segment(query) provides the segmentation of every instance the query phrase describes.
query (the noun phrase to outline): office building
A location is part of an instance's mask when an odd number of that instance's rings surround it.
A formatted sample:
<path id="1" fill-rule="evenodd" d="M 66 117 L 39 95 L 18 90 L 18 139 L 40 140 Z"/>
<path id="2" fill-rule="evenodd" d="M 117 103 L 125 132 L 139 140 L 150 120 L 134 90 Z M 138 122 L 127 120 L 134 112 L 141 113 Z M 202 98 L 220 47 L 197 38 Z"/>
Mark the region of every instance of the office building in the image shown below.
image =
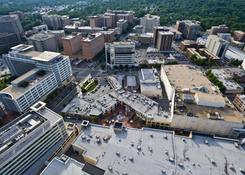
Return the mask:
<path id="1" fill-rule="evenodd" d="M 46 51 L 42 52 L 32 51 L 33 46 L 23 45 L 19 45 L 10 49 L 13 49 L 7 54 L 3 55 L 3 60 L 9 69 L 13 76 L 17 76 L 20 77 L 11 82 L 11 85 L 4 89 L 0 93 L 0 99 L 3 103 L 7 111 L 13 111 L 22 112 L 28 109 L 32 105 L 40 99 L 44 97 L 50 93 L 56 88 L 71 77 L 72 73 L 70 61 L 68 56 L 64 56 L 59 53 Z"/>
<path id="2" fill-rule="evenodd" d="M 118 30 L 118 34 L 121 34 L 127 32 L 128 23 L 127 20 L 121 19 L 119 21 L 118 19 L 117 26 Z"/>
<path id="3" fill-rule="evenodd" d="M 241 31 L 234 31 L 233 36 L 235 41 L 241 42 L 245 42 L 245 32 Z"/>
<path id="4" fill-rule="evenodd" d="M 223 25 L 216 26 L 212 26 L 210 30 L 209 28 L 209 31 L 208 31 L 210 35 L 217 35 L 219 33 L 228 33 L 229 31 L 229 27 L 227 27 L 227 26 L 223 24 Z"/>
<path id="5" fill-rule="evenodd" d="M 235 99 L 234 99 L 233 103 L 237 108 L 239 111 L 244 112 L 245 110 L 245 95 L 236 95 Z"/>
<path id="6" fill-rule="evenodd" d="M 229 42 L 226 41 L 220 38 L 216 35 L 210 35 L 209 34 L 208 39 L 206 43 L 206 49 L 213 54 L 218 57 L 222 59 L 224 58 L 227 48 L 228 50 Z"/>
<path id="7" fill-rule="evenodd" d="M 29 45 L 33 45 L 35 50 L 38 51 L 42 52 L 45 51 L 50 51 L 57 52 L 59 50 L 57 38 L 53 35 L 46 32 L 39 32 L 41 33 L 37 33 L 27 38 L 28 43 Z"/>
<path id="8" fill-rule="evenodd" d="M 177 21 L 176 24 L 176 28 L 180 33 L 181 31 L 183 39 L 192 40 L 196 40 L 199 33 L 200 27 L 200 22 L 198 21 L 185 20 L 181 21 Z"/>
<path id="9" fill-rule="evenodd" d="M 137 64 L 135 56 L 135 43 L 131 42 L 115 42 L 113 43 L 107 44 L 105 45 L 106 61 L 107 65 L 111 66 L 109 67 L 122 66 L 137 66 Z"/>
<path id="10" fill-rule="evenodd" d="M 12 47 L 20 42 L 17 35 L 14 33 L 0 33 L 0 49 L 7 49 L 11 47 Z"/>
<path id="11" fill-rule="evenodd" d="M 160 51 L 166 52 L 167 51 L 171 51 L 172 47 L 172 43 L 174 38 L 174 34 L 172 32 L 168 31 L 162 31 L 158 32 L 156 44 L 156 48 Z"/>
<path id="12" fill-rule="evenodd" d="M 52 92 L 52 91 L 58 87 L 58 85 L 57 81 L 53 72 L 47 72 L 43 70 L 35 68 L 34 68 L 11 82 L 11 85 L 1 91 L 0 92 L 0 100 L 4 105 L 6 111 L 11 111 L 22 112 L 26 110 L 32 105 L 43 97 L 47 95 Z"/>
<path id="13" fill-rule="evenodd" d="M 74 33 L 74 34 L 63 37 L 62 40 L 64 50 L 64 54 L 70 56 L 70 57 L 74 55 L 79 53 L 80 52 L 82 48 L 82 44 L 81 43 L 82 37 L 81 33 Z"/>
<path id="14" fill-rule="evenodd" d="M 74 175 L 104 175 L 105 171 L 104 170 L 93 165 L 88 163 L 83 163 L 79 162 L 76 160 L 63 154 L 59 157 L 56 157 L 53 159 L 51 161 L 47 166 L 41 173 L 40 175 L 69 175 L 67 174 Z"/>
<path id="15" fill-rule="evenodd" d="M 143 33 L 152 33 L 154 28 L 155 27 L 160 25 L 160 16 L 152 15 L 148 14 L 146 15 L 140 19 L 140 25 L 144 26 L 143 27 Z"/>
<path id="16" fill-rule="evenodd" d="M 47 25 L 49 29 L 54 30 L 58 30 L 63 29 L 63 27 L 70 24 L 69 17 L 64 15 L 65 16 L 55 15 L 50 15 L 44 14 L 46 15 L 42 15 L 42 17 L 43 23 Z"/>
<path id="17" fill-rule="evenodd" d="M 16 37 L 17 35 L 19 41 L 21 41 L 21 39 L 24 35 L 24 31 L 18 16 L 16 15 L 2 15 L 4 16 L 0 16 L 0 32 L 3 33 L 12 33 L 16 34 Z"/>
<path id="18" fill-rule="evenodd" d="M 94 33 L 89 35 L 85 38 L 82 39 L 82 54 L 84 59 L 88 60 L 92 59 L 99 53 L 104 49 L 104 43 L 105 43 L 104 39 L 104 35 L 101 33 Z"/>
<path id="19" fill-rule="evenodd" d="M 38 102 L 31 107 L 31 110 L 21 116 L 3 127 L 0 130 L 0 172 L 1 175 L 16 175 L 14 174 L 31 175 L 38 174 L 39 172 L 45 164 L 46 161 L 51 158 L 54 154 L 64 142 L 67 137 L 67 133 L 64 122 L 62 117 L 49 109 L 45 107 L 45 103 L 41 102 Z"/>
<path id="20" fill-rule="evenodd" d="M 161 97 L 162 95 L 162 91 L 160 83 L 160 81 L 158 73 L 156 69 L 142 69 L 139 71 L 140 87 L 141 93 L 146 96 L 151 97 Z"/>

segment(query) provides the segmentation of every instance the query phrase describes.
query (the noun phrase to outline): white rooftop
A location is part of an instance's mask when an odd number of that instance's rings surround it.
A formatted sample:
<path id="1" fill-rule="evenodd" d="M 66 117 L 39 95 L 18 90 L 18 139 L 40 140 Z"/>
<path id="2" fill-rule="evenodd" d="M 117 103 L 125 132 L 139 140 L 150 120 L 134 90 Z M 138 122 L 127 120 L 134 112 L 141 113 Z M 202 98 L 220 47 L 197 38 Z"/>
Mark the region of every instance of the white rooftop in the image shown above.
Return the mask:
<path id="1" fill-rule="evenodd" d="M 211 175 L 231 174 L 243 175 L 241 171 L 245 170 L 245 155 L 244 148 L 235 146 L 234 141 L 224 140 L 209 137 L 193 135 L 192 138 L 176 135 L 170 131 L 158 130 L 146 128 L 139 129 L 127 128 L 126 130 L 119 132 L 114 132 L 113 128 L 106 127 L 95 125 L 91 125 L 83 130 L 74 143 L 75 147 L 80 147 L 84 152 L 84 156 L 92 159 L 97 160 L 96 166 L 106 170 L 106 175 L 124 174 L 133 175 L 186 175 Z M 102 139 L 100 143 L 97 142 L 98 139 Z"/>

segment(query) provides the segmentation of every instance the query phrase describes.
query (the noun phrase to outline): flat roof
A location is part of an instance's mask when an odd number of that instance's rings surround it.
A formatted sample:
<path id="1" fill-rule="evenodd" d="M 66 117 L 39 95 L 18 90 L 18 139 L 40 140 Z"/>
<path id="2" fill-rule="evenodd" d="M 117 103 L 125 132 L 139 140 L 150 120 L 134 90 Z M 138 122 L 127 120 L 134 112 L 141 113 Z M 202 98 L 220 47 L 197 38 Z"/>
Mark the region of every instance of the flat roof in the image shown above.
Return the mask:
<path id="1" fill-rule="evenodd" d="M 157 74 L 156 69 L 141 69 L 140 72 L 140 80 L 143 81 L 155 81 L 156 79 L 156 75 L 155 74 L 156 72 Z"/>
<path id="2" fill-rule="evenodd" d="M 40 32 L 40 33 L 35 34 L 29 37 L 28 39 L 39 41 L 43 41 L 47 40 L 51 38 L 55 38 L 55 36 L 51 34 L 47 33 Z"/>
<path id="3" fill-rule="evenodd" d="M 245 170 L 245 155 L 244 148 L 238 147 L 240 148 L 235 147 L 234 141 L 217 139 L 209 137 L 194 135 L 190 138 L 176 135 L 170 131 L 159 130 L 147 128 L 138 129 L 130 128 L 120 132 L 114 132 L 113 128 L 96 125 L 90 125 L 89 127 L 85 128 L 77 138 L 73 144 L 74 145 L 84 150 L 84 157 L 88 157 L 98 161 L 95 165 L 105 170 L 107 175 L 121 174 L 138 175 L 151 175 L 164 174 L 169 175 L 174 174 L 179 175 L 188 174 L 203 175 L 204 173 L 209 174 L 221 174 L 225 171 L 229 174 L 236 172 L 236 174 L 242 175 L 240 168 Z M 101 139 L 101 141 L 98 145 L 97 138 Z M 107 140 L 103 141 L 105 137 Z"/>
<path id="4" fill-rule="evenodd" d="M 37 84 L 38 83 L 47 77 L 52 73 L 50 72 L 45 72 L 45 75 L 39 76 L 35 74 L 40 70 L 38 69 L 33 69 L 31 70 L 19 77 L 13 81 L 12 80 L 11 85 L 0 91 L 0 93 L 6 93 L 11 94 L 14 99 L 16 99 L 22 95 Z M 26 80 L 29 84 L 25 87 L 19 87 L 18 84 L 19 82 Z M 31 77 L 31 79 L 27 79 L 30 77 Z"/>
<path id="5" fill-rule="evenodd" d="M 215 94 L 214 89 L 213 91 L 214 87 L 212 84 L 199 69 L 193 66 L 189 65 L 164 65 L 163 68 L 170 82 L 175 88 L 178 91 L 182 91 L 183 89 L 187 89 L 192 90 L 193 88 L 206 87 L 210 94 Z"/>
<path id="6" fill-rule="evenodd" d="M 225 54 L 225 56 L 227 59 L 236 60 L 242 61 L 245 60 L 245 52 L 241 50 L 238 48 L 231 46 L 229 46 Z"/>
<path id="7" fill-rule="evenodd" d="M 8 159 L 13 158 L 12 154 L 16 154 L 16 155 L 24 149 L 36 139 L 32 139 L 34 138 L 39 138 L 57 122 L 63 118 L 57 114 L 44 106 L 39 110 L 37 111 L 30 111 L 22 115 L 13 121 L 9 123 L 0 129 L 0 165 L 4 164 Z"/>
<path id="8" fill-rule="evenodd" d="M 89 174 L 83 171 L 84 164 L 81 163 L 65 155 L 60 156 L 62 157 L 55 157 L 42 172 L 40 175 L 76 175 L 89 175 Z"/>
<path id="9" fill-rule="evenodd" d="M 119 101 L 129 106 L 137 112 L 142 114 L 142 117 L 148 120 L 154 120 L 154 122 L 159 122 L 170 123 L 172 119 L 170 113 L 171 112 L 160 110 L 159 105 L 158 103 L 147 97 L 141 94 L 129 92 L 129 91 L 122 90 L 118 90 L 110 93 L 111 96 L 115 98 Z"/>
<path id="10" fill-rule="evenodd" d="M 127 86 L 134 87 L 138 86 L 137 85 L 137 83 L 136 76 L 126 76 L 127 84 Z"/>

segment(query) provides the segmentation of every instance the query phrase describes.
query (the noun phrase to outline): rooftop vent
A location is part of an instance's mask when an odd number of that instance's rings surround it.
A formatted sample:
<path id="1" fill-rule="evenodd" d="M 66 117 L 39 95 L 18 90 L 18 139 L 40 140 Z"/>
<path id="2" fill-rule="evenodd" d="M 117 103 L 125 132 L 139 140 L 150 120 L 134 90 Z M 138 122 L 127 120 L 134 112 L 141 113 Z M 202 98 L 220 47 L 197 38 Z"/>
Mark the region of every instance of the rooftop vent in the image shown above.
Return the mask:
<path id="1" fill-rule="evenodd" d="M 85 127 L 89 126 L 89 121 L 85 120 L 83 120 L 81 124 L 82 127 Z"/>

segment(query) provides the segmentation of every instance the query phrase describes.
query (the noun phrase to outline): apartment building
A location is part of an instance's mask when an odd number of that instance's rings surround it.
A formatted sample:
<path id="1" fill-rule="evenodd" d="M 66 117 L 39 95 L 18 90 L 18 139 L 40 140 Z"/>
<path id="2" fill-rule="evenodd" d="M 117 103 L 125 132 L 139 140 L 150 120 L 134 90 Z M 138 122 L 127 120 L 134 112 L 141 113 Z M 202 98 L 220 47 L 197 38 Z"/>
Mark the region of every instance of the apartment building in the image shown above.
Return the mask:
<path id="1" fill-rule="evenodd" d="M 176 24 L 176 29 L 180 32 L 181 32 L 184 39 L 191 40 L 196 40 L 200 29 L 200 23 L 199 21 L 189 20 L 184 20 L 182 21 L 177 21 Z"/>
<path id="2" fill-rule="evenodd" d="M 245 110 L 245 95 L 236 95 L 235 100 L 234 98 L 233 104 L 237 107 L 239 111 L 244 112 Z"/>
<path id="3" fill-rule="evenodd" d="M 140 25 L 144 26 L 143 27 L 143 33 L 149 33 L 147 32 L 151 33 L 153 32 L 153 28 L 160 25 L 160 16 L 153 15 L 147 14 L 145 16 L 140 19 Z"/>
<path id="4" fill-rule="evenodd" d="M 89 34 L 86 38 L 82 39 L 82 50 L 83 54 L 82 54 L 84 59 L 88 60 L 92 59 L 100 52 L 104 49 L 104 43 L 105 43 L 104 39 L 104 35 L 101 33 L 95 33 L 93 34 Z"/>

